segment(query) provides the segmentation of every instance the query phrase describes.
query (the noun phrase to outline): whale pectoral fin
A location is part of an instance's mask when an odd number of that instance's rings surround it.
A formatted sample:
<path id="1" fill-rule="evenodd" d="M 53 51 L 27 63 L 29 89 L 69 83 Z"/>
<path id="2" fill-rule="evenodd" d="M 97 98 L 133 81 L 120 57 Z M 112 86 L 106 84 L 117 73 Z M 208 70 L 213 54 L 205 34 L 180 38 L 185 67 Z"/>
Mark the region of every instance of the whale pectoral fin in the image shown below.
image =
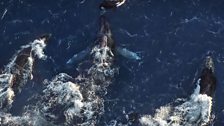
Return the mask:
<path id="1" fill-rule="evenodd" d="M 116 47 L 116 50 L 117 54 L 118 54 L 128 59 L 136 61 L 141 60 L 141 58 L 142 57 L 138 56 L 138 54 L 129 50 L 125 48 L 120 47 Z"/>
<path id="2" fill-rule="evenodd" d="M 78 53 L 73 55 L 73 57 L 69 59 L 66 63 L 66 65 L 69 65 L 70 66 L 75 64 L 81 61 L 86 58 L 89 53 L 90 55 L 91 49 L 92 48 L 88 47 L 87 48 Z"/>

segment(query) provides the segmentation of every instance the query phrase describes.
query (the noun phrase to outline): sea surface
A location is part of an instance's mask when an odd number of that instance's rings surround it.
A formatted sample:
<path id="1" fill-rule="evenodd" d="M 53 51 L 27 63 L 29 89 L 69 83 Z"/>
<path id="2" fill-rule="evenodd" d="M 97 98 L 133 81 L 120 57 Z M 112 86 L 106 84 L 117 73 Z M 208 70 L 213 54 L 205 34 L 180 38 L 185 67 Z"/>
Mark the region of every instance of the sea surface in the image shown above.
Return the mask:
<path id="1" fill-rule="evenodd" d="M 219 126 L 224 126 L 224 103 L 223 99 L 224 93 L 224 0 L 126 0 L 125 4 L 116 9 L 108 10 L 105 14 L 111 26 L 116 45 L 122 46 L 131 50 L 137 53 L 142 57 L 142 61 L 131 61 L 121 57 L 116 57 L 116 65 L 120 68 L 120 72 L 116 77 L 114 82 L 108 88 L 107 94 L 104 98 L 104 105 L 105 113 L 100 120 L 100 125 L 105 125 L 114 120 L 122 120 L 125 114 L 133 112 L 141 114 L 155 114 L 155 109 L 173 102 L 179 98 L 188 98 L 192 93 L 196 86 L 194 81 L 198 76 L 204 58 L 209 54 L 213 57 L 215 65 L 215 71 L 217 79 L 217 86 L 213 101 L 212 111 L 213 123 L 210 125 Z M 0 68 L 3 69 L 5 65 L 9 63 L 12 56 L 22 45 L 25 45 L 45 33 L 50 33 L 52 36 L 44 53 L 49 57 L 44 61 L 38 60 L 35 64 L 35 68 L 33 74 L 34 78 L 26 84 L 21 93 L 17 95 L 10 111 L 13 115 L 17 116 L 21 114 L 24 106 L 29 104 L 28 100 L 34 95 L 43 90 L 43 82 L 46 78 L 49 80 L 62 71 L 72 76 L 77 76 L 76 65 L 69 70 L 63 68 L 67 60 L 77 53 L 81 51 L 95 41 L 99 27 L 99 18 L 102 13 L 99 9 L 100 0 L 0 0 Z"/>

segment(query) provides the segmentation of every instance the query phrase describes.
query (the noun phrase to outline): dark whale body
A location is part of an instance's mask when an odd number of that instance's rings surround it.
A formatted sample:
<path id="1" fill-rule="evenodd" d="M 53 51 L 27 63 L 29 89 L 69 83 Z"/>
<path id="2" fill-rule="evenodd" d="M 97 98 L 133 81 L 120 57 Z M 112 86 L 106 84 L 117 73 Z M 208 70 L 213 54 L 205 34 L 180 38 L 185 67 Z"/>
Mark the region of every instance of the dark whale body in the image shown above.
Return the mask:
<path id="1" fill-rule="evenodd" d="M 114 57 L 114 55 L 120 55 L 130 60 L 137 61 L 137 60 L 141 60 L 141 57 L 137 56 L 139 55 L 123 47 L 119 46 L 114 42 L 112 33 L 110 27 L 110 26 L 105 16 L 103 15 L 101 15 L 100 18 L 100 28 L 97 36 L 95 41 L 89 46 L 85 49 L 78 53 L 73 55 L 73 57 L 69 59 L 66 63 L 66 68 L 72 68 L 73 65 L 78 63 L 82 61 L 87 58 L 90 53 L 91 55 L 91 50 L 93 46 L 99 45 L 100 49 L 101 48 L 105 46 L 108 47 L 111 51 L 111 52 L 109 51 L 107 52 L 110 57 Z M 113 60 L 115 59 L 113 58 L 112 58 Z"/>
<path id="2" fill-rule="evenodd" d="M 19 91 L 20 93 L 20 88 L 21 90 L 20 86 L 22 86 L 21 84 L 23 80 L 24 74 L 24 72 L 22 71 L 24 71 L 27 64 L 28 64 L 30 55 L 32 48 L 30 47 L 26 48 L 24 48 L 18 55 L 15 61 L 15 63 L 12 70 L 11 71 L 12 75 L 13 73 L 13 79 L 11 83 L 11 85 L 16 95 Z"/>
<path id="3" fill-rule="evenodd" d="M 110 49 L 113 54 L 115 53 L 115 43 L 113 39 L 112 34 L 109 23 L 108 22 L 105 16 L 103 15 L 101 15 L 100 18 L 100 28 L 96 38 L 94 42 L 95 43 L 93 43 L 85 49 L 80 52 L 77 54 L 73 55 L 73 57 L 69 59 L 66 63 L 67 67 L 70 68 L 71 68 L 72 65 L 81 61 L 82 61 L 87 58 L 89 54 L 90 54 L 93 47 L 94 46 L 99 45 L 101 47 L 106 46 Z"/>
<path id="4" fill-rule="evenodd" d="M 214 71 L 214 63 L 211 57 L 209 56 L 207 57 L 206 57 L 202 71 L 201 75 L 200 76 L 200 94 L 205 94 L 209 96 L 212 96 L 214 94 L 216 87 L 216 79 Z"/>
<path id="5" fill-rule="evenodd" d="M 112 38 L 112 34 L 109 23 L 108 22 L 105 16 L 101 15 L 100 18 L 100 30 L 99 35 L 101 35 L 98 39 L 102 40 L 102 36 L 104 35 L 107 36 L 108 42 L 107 41 L 107 46 L 113 50 L 114 50 L 115 46 L 114 40 Z"/>
<path id="6" fill-rule="evenodd" d="M 51 35 L 46 34 L 33 41 L 26 45 L 22 46 L 20 50 L 15 53 L 10 63 L 8 63 L 0 75 L 0 109 L 1 107 L 4 111 L 8 111 L 11 108 L 14 98 L 17 94 L 21 92 L 23 86 L 30 80 L 32 80 L 33 76 L 32 76 L 34 61 L 36 58 L 41 59 L 47 58 L 42 53 L 42 52 L 46 45 L 46 43 Z"/>
<path id="7" fill-rule="evenodd" d="M 24 84 L 23 85 L 24 78 L 26 75 L 24 74 L 27 74 L 26 71 L 27 68 L 30 61 L 29 61 L 30 59 L 29 58 L 35 57 L 33 53 L 32 55 L 32 46 L 30 46 L 23 48 L 17 55 L 17 56 L 13 65 L 11 69 L 10 68 L 10 72 L 13 74 L 13 78 L 11 84 L 10 84 L 16 95 L 19 91 L 20 93 L 21 88 Z M 45 44 L 47 43 L 51 35 L 49 34 L 45 34 L 41 36 L 40 35 L 39 40 L 43 40 Z M 31 80 L 30 75 L 28 79 Z M 33 60 L 35 60 L 34 58 Z"/>

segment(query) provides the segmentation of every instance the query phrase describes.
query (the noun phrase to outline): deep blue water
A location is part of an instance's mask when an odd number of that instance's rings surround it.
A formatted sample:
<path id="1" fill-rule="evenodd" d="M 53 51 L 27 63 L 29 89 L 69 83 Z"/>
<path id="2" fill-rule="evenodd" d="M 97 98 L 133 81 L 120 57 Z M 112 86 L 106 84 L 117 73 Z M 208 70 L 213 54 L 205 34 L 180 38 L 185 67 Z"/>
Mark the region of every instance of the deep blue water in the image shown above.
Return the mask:
<path id="1" fill-rule="evenodd" d="M 224 104 L 223 100 L 224 90 L 224 47 L 224 1 L 220 0 L 202 0 L 169 0 L 128 0 L 125 4 L 119 8 L 106 12 L 106 16 L 110 23 L 116 44 L 123 45 L 129 49 L 139 53 L 143 58 L 141 62 L 133 62 L 125 60 L 121 57 L 117 57 L 116 61 L 116 65 L 120 67 L 120 74 L 116 76 L 115 82 L 109 87 L 107 95 L 105 97 L 105 114 L 100 121 L 102 125 L 110 120 L 123 118 L 123 112 L 129 113 L 133 111 L 142 114 L 153 114 L 155 109 L 172 102 L 178 98 L 187 98 L 192 92 L 195 87 L 193 80 L 196 76 L 195 74 L 200 68 L 204 57 L 209 54 L 213 56 L 215 63 L 216 76 L 218 81 L 216 92 L 214 97 L 213 112 L 215 116 L 215 126 L 220 126 L 224 125 Z M 23 100 L 27 100 L 29 96 L 37 92 L 41 91 L 41 84 L 44 79 L 50 79 L 55 75 L 63 71 L 75 76 L 77 74 L 74 68 L 67 71 L 62 70 L 64 63 L 74 54 L 86 48 L 96 37 L 99 26 L 99 21 L 100 11 L 98 6 L 101 1 L 93 0 L 34 0 L 1 0 L 0 3 L 0 59 L 0 65 L 2 69 L 9 61 L 11 57 L 20 46 L 28 43 L 38 36 L 44 33 L 51 33 L 52 37 L 45 52 L 53 60 L 41 61 L 37 61 L 34 73 L 34 78 L 16 98 L 18 105 L 11 110 L 15 115 L 19 115 L 24 104 Z"/>

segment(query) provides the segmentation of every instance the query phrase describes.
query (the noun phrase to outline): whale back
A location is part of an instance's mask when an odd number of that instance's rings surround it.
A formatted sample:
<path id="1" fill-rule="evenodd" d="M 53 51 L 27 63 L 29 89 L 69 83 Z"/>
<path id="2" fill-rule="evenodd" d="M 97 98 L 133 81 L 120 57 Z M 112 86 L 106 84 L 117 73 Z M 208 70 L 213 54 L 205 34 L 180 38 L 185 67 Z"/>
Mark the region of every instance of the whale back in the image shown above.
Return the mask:
<path id="1" fill-rule="evenodd" d="M 111 47 L 112 52 L 114 50 L 115 46 L 114 40 L 112 38 L 112 34 L 109 23 L 106 18 L 105 16 L 101 15 L 100 18 L 100 28 L 99 35 L 100 35 L 98 39 L 101 40 L 102 40 L 103 35 L 104 36 L 107 36 L 107 45 L 110 49 Z"/>
<path id="2" fill-rule="evenodd" d="M 25 71 L 28 69 L 25 67 L 28 67 L 30 61 L 29 60 L 31 59 L 29 59 L 31 52 L 32 48 L 31 47 L 27 47 L 22 50 L 21 51 L 16 58 L 15 63 L 12 69 L 11 68 L 11 72 L 13 75 L 13 80 L 11 84 L 12 88 L 13 88 L 15 93 L 19 92 L 20 86 L 24 85 L 22 84 L 21 84 L 25 78 L 23 77 L 25 77 L 27 73 Z"/>
<path id="3" fill-rule="evenodd" d="M 206 57 L 202 71 L 200 78 L 201 79 L 200 84 L 200 94 L 207 94 L 208 96 L 212 96 L 214 94 L 216 87 L 216 79 L 214 71 L 214 63 L 211 57 L 209 56 L 207 57 Z"/>

